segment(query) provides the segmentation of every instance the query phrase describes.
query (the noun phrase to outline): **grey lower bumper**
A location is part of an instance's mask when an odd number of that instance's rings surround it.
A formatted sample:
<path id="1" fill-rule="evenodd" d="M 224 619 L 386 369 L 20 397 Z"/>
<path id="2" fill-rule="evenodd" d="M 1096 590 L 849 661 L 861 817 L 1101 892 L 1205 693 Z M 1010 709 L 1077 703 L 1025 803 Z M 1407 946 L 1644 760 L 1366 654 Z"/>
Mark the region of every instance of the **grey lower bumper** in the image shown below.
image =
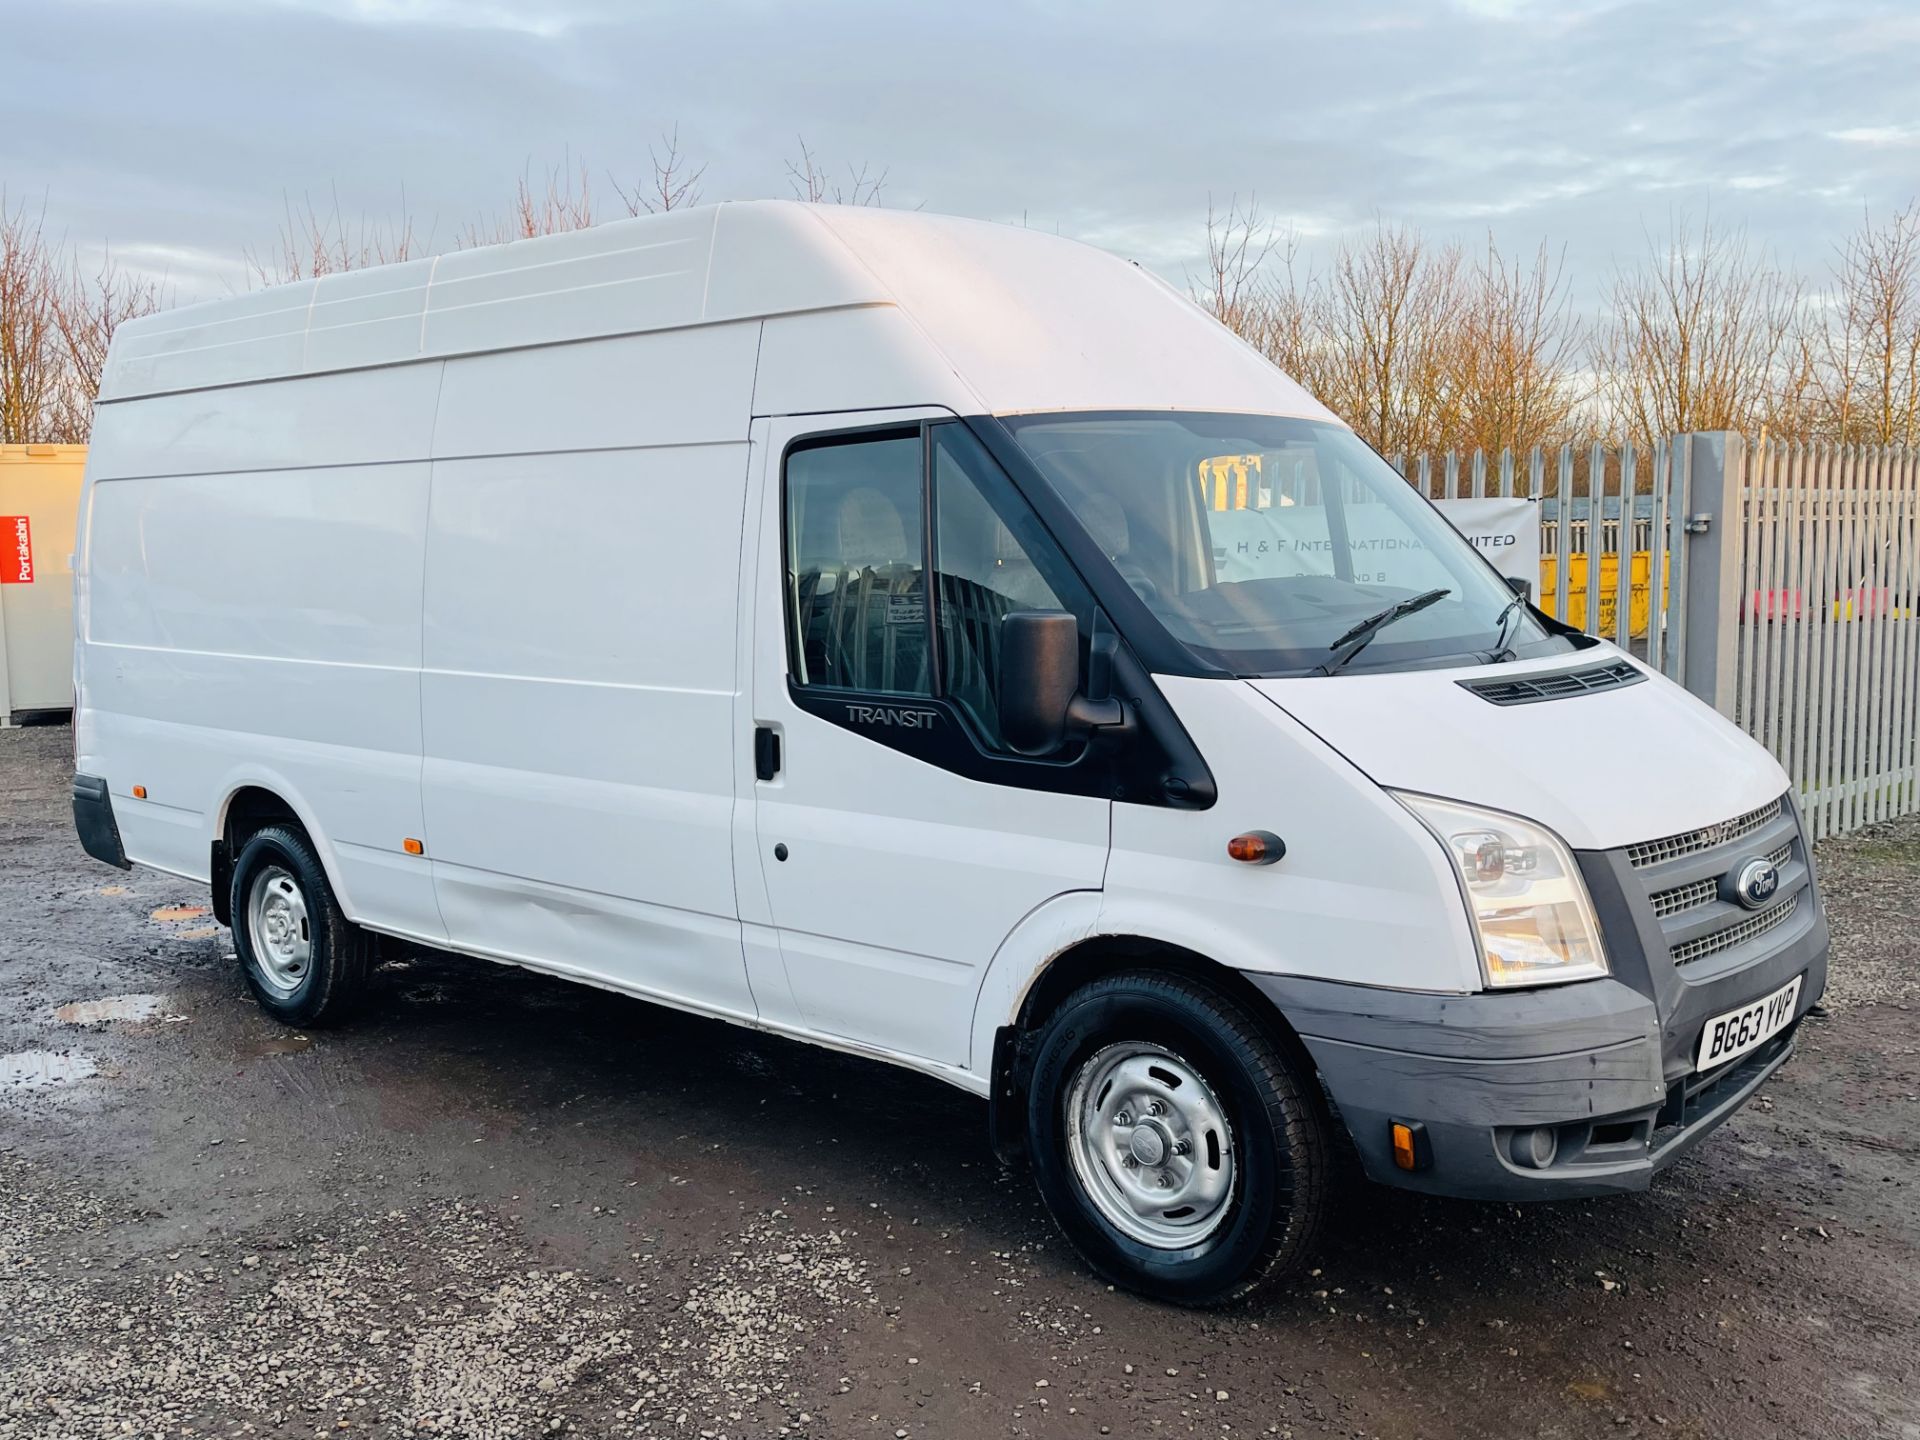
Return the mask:
<path id="1" fill-rule="evenodd" d="M 132 869 L 125 855 L 107 784 L 103 778 L 76 774 L 72 784 L 73 812 L 76 830 L 84 849 L 91 857 L 122 869 Z"/>
<path id="2" fill-rule="evenodd" d="M 1616 978 L 1524 992 L 1442 995 L 1390 991 L 1333 982 L 1248 974 L 1302 1037 L 1371 1179 L 1436 1194 L 1495 1200 L 1574 1198 L 1640 1190 L 1741 1105 L 1788 1058 L 1801 1020 L 1824 990 L 1827 938 L 1824 919 L 1799 942 L 1745 971 L 1717 980 L 1709 1000 L 1717 1013 L 1757 999 L 1805 973 L 1792 1024 L 1742 1060 L 1702 1078 L 1665 1052 L 1697 1042 L 1697 1031 L 1675 1037 L 1652 1000 Z M 1425 1165 L 1410 1172 L 1394 1164 L 1389 1126 L 1396 1121 L 1423 1126 Z M 1533 1146 L 1535 1129 L 1551 1131 L 1551 1158 L 1541 1165 Z"/>

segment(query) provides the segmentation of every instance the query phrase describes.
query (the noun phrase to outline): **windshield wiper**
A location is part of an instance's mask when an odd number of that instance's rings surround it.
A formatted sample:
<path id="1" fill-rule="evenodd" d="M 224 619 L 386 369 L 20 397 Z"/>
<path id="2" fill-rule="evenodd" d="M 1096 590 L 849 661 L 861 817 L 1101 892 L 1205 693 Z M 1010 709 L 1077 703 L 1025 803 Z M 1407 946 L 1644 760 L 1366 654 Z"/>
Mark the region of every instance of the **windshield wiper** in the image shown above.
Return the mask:
<path id="1" fill-rule="evenodd" d="M 1437 603 L 1452 593 L 1450 589 L 1440 588 L 1409 597 L 1359 622 L 1328 646 L 1329 651 L 1336 652 L 1308 673 L 1332 676 L 1361 652 L 1380 630 L 1397 621 Z"/>
<path id="2" fill-rule="evenodd" d="M 1498 664 L 1514 658 L 1509 646 L 1507 622 L 1526 602 L 1526 596 L 1517 593 L 1512 600 L 1503 608 L 1496 620 L 1498 632 L 1496 643 L 1489 657 L 1491 663 Z"/>

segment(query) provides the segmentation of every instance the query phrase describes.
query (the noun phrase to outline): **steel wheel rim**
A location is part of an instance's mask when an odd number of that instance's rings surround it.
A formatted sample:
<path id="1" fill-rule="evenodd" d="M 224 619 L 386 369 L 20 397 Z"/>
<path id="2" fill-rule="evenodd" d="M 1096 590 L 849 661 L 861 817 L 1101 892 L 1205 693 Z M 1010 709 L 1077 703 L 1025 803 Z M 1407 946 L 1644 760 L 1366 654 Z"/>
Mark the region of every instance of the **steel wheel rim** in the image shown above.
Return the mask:
<path id="1" fill-rule="evenodd" d="M 1150 1042 L 1129 1041 L 1107 1046 L 1083 1061 L 1065 1100 L 1068 1155 L 1083 1192 L 1109 1224 L 1133 1240 L 1156 1249 L 1186 1249 L 1212 1235 L 1224 1221 L 1231 1202 L 1235 1171 L 1232 1132 L 1223 1106 L 1201 1073 L 1174 1052 Z"/>
<path id="2" fill-rule="evenodd" d="M 263 983 L 280 995 L 291 995 L 306 980 L 312 965 L 311 923 L 305 897 L 295 877 L 282 866 L 268 865 L 256 876 L 249 889 L 247 919 L 250 947 Z"/>

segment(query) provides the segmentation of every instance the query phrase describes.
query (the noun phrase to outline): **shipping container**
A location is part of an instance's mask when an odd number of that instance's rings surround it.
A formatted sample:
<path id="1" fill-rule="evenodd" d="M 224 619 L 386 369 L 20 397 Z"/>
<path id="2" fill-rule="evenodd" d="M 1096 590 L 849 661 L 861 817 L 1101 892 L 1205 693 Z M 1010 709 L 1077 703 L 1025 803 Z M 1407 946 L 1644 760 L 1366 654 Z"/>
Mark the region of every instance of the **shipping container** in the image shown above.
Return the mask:
<path id="1" fill-rule="evenodd" d="M 72 565 L 77 513 L 87 451 L 82 445 L 0 445 L 0 725 L 70 711 L 73 702 L 72 623 L 73 589 Z"/>

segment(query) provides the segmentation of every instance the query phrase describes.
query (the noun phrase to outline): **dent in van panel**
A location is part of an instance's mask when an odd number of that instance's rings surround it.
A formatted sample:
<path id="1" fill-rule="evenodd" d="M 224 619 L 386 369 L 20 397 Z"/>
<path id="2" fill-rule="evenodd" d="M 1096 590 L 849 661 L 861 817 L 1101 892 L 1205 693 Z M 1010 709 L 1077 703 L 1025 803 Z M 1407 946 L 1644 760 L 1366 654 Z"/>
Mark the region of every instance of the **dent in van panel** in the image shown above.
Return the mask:
<path id="1" fill-rule="evenodd" d="M 664 990 L 737 1009 L 746 985 L 731 872 L 736 599 L 747 444 L 436 460 L 433 469 L 423 628 L 423 796 L 441 902 L 454 944 L 582 967 L 622 985 Z"/>
<path id="2" fill-rule="evenodd" d="M 599 686 L 573 687 L 478 676 L 428 674 L 423 679 L 426 754 L 423 787 L 435 861 L 611 896 L 623 896 L 712 915 L 735 916 L 730 831 L 733 808 L 729 697 Z"/>
<path id="3" fill-rule="evenodd" d="M 454 945 L 547 972 L 743 1018 L 754 1016 L 755 1006 L 747 981 L 738 921 L 573 887 L 467 870 L 435 860 L 434 865 L 440 900 Z"/>
<path id="4" fill-rule="evenodd" d="M 97 410 L 88 477 L 96 482 L 136 476 L 171 476 L 419 461 L 428 458 L 440 369 L 435 362 L 150 397 Z"/>
<path id="5" fill-rule="evenodd" d="M 428 285 L 437 261 L 426 259 L 327 276 L 315 283 L 307 328 L 302 370 L 309 373 L 390 363 L 419 355 Z"/>
<path id="6" fill-rule="evenodd" d="M 461 946 L 574 964 L 624 985 L 663 990 L 729 1008 L 749 1008 L 732 875 L 732 696 L 693 691 L 428 672 L 421 675 L 424 726 L 423 804 L 434 842 L 433 873 L 451 939 Z"/>
<path id="7" fill-rule="evenodd" d="M 713 210 L 694 210 L 441 256 L 428 293 L 424 354 L 445 355 L 566 341 L 693 324 L 701 320 L 713 223 Z"/>
<path id="8" fill-rule="evenodd" d="M 315 282 L 305 281 L 201 305 L 184 307 L 125 322 L 116 329 L 98 398 L 103 402 L 144 393 L 158 383 L 170 391 L 240 382 L 268 376 L 297 374 L 301 368 L 307 317 Z"/>
<path id="9" fill-rule="evenodd" d="M 759 326 L 753 321 L 448 359 L 432 447 L 436 457 L 483 456 L 689 444 L 746 439 Z M 737 492 L 745 480 L 735 476 L 728 485 Z"/>
<path id="10" fill-rule="evenodd" d="M 752 404 L 755 415 L 789 415 L 941 404 L 960 413 L 977 412 L 983 403 L 896 306 L 868 306 L 862 308 L 770 317 L 764 324 Z"/>

